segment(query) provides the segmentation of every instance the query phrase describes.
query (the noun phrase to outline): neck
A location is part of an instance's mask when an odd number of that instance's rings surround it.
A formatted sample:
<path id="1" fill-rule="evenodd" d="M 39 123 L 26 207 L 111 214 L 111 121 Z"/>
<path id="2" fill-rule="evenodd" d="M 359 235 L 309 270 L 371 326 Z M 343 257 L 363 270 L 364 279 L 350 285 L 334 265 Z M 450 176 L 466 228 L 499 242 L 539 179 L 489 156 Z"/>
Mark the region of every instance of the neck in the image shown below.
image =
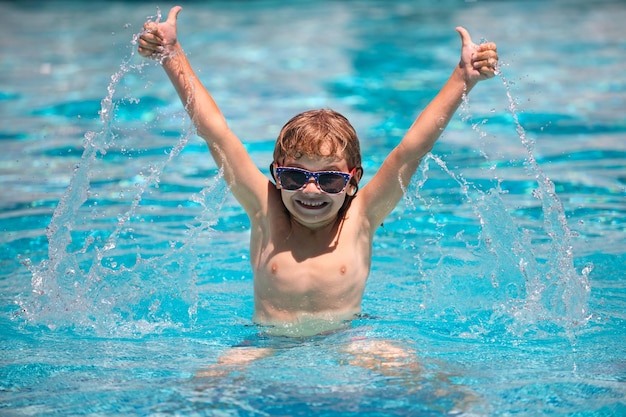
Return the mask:
<path id="1" fill-rule="evenodd" d="M 292 230 L 307 231 L 313 235 L 319 234 L 328 235 L 337 224 L 340 223 L 341 219 L 340 217 L 326 221 L 322 223 L 310 224 L 302 224 L 296 219 L 290 215 L 291 221 Z"/>

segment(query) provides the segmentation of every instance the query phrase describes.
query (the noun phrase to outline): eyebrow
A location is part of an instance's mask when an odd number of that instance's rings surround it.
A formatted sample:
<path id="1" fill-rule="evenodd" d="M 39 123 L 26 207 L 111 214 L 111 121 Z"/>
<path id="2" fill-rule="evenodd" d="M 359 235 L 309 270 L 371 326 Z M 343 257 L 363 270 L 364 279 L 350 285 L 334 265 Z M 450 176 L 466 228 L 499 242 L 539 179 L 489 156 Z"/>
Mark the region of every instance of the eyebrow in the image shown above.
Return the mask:
<path id="1" fill-rule="evenodd" d="M 329 162 L 328 165 L 324 165 L 321 169 L 311 172 L 322 171 L 333 171 L 342 172 L 342 169 L 334 162 Z M 290 161 L 289 163 L 285 163 L 286 161 L 282 162 L 285 164 L 282 166 L 291 166 L 289 167 L 299 168 L 311 171 L 311 170 L 302 164 L 297 160 L 293 160 L 295 161 Z"/>
<path id="2" fill-rule="evenodd" d="M 312 172 L 330 171 L 343 172 L 337 165 L 331 165 L 325 166 L 321 169 L 315 170 L 313 170 L 301 164 L 295 163 L 294 164 L 284 165 L 286 166 L 303 169 Z"/>

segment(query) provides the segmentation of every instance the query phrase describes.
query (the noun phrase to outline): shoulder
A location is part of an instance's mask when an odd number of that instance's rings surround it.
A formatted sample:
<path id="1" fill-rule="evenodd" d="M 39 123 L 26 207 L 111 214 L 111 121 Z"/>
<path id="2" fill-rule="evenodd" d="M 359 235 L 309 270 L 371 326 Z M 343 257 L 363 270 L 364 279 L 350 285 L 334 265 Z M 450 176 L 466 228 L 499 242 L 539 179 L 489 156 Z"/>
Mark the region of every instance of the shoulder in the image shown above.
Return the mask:
<path id="1" fill-rule="evenodd" d="M 264 227 L 262 228 L 274 227 L 278 223 L 288 222 L 289 216 L 287 211 L 282 201 L 281 193 L 272 182 L 267 180 L 266 191 L 263 199 L 260 203 L 259 209 L 252 213 L 248 213 L 253 228 Z"/>
<path id="2" fill-rule="evenodd" d="M 358 234 L 365 234 L 369 236 L 373 236 L 373 232 L 377 229 L 377 225 L 371 225 L 370 218 L 368 215 L 368 207 L 367 200 L 359 191 L 352 199 L 343 216 L 344 227 L 349 229 Z"/>

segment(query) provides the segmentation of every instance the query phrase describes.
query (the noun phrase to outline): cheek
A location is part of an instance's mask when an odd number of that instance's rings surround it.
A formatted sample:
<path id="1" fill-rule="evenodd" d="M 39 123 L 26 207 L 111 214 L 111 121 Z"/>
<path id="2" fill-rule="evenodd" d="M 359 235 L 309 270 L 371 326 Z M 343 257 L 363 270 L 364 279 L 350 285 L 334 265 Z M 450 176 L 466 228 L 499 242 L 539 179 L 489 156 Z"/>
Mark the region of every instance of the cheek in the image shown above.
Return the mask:
<path id="1" fill-rule="evenodd" d="M 290 196 L 288 193 L 281 189 L 280 191 L 281 195 L 281 199 L 283 203 L 283 205 L 288 207 L 291 205 Z"/>
<path id="2" fill-rule="evenodd" d="M 337 196 L 331 198 L 333 199 L 334 205 L 337 209 L 341 208 L 346 200 L 347 196 L 346 192 L 343 192 L 343 193 Z"/>

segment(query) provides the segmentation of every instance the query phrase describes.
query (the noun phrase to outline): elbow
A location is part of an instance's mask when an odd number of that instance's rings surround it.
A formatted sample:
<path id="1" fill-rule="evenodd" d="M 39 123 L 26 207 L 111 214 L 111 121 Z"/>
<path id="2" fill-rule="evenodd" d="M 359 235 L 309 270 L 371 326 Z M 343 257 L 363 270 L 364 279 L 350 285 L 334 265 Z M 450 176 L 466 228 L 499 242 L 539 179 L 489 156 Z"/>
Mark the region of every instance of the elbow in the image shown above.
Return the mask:
<path id="1" fill-rule="evenodd" d="M 415 147 L 409 147 L 402 143 L 400 143 L 396 149 L 396 157 L 399 158 L 400 165 L 406 165 L 413 166 L 417 167 L 423 158 L 426 154 L 432 151 L 434 144 L 429 143 L 420 145 Z"/>

